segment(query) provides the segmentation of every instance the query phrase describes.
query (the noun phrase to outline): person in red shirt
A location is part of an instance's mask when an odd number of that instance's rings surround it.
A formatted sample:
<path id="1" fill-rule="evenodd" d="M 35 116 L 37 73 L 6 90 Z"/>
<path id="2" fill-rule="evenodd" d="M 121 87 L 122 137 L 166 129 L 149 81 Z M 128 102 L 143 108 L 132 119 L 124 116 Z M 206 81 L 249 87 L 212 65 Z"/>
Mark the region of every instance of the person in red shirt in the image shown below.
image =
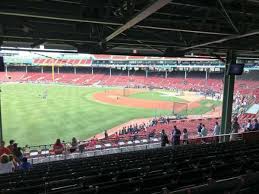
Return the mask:
<path id="1" fill-rule="evenodd" d="M 57 139 L 55 144 L 53 145 L 53 149 L 55 154 L 62 154 L 64 150 L 64 146 L 61 142 L 60 139 Z"/>
<path id="2" fill-rule="evenodd" d="M 10 140 L 9 143 L 10 144 L 6 147 L 12 152 L 13 152 L 14 146 L 15 141 L 14 140 Z"/>
<path id="3" fill-rule="evenodd" d="M 2 154 L 10 155 L 11 153 L 11 151 L 7 148 L 5 147 L 5 143 L 6 142 L 2 141 L 0 147 L 0 156 L 4 155 Z"/>

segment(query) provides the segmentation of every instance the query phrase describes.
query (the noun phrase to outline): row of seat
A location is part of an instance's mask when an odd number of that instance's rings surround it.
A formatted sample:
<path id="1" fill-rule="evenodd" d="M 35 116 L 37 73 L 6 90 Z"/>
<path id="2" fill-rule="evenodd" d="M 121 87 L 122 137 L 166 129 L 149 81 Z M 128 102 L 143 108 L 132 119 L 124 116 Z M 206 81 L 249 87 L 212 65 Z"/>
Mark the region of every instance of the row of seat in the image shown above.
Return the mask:
<path id="1" fill-rule="evenodd" d="M 219 180 L 245 174 L 249 170 L 254 172 L 259 170 L 259 143 L 230 142 L 230 143 L 195 145 L 171 147 L 124 153 L 93 157 L 89 158 L 74 159 L 38 164 L 34 166 L 32 171 L 28 172 L 18 172 L 11 174 L 0 176 L 0 188 L 2 193 L 48 193 L 52 194 L 57 193 L 71 194 L 88 193 L 98 193 L 102 194 L 111 193 L 130 193 L 134 194 L 141 193 L 148 194 L 158 192 L 162 192 L 163 188 L 172 191 L 191 186 L 196 186 L 207 183 L 208 179 Z"/>

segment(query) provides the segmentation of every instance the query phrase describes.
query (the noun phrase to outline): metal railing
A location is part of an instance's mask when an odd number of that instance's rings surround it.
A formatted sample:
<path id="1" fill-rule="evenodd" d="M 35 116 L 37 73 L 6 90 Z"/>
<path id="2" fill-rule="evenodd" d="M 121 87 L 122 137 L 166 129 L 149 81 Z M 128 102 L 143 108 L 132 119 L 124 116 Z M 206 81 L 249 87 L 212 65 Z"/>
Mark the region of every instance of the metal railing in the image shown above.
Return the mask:
<path id="1" fill-rule="evenodd" d="M 89 143 L 89 141 L 81 141 L 76 151 L 71 154 L 67 146 L 65 146 L 64 152 L 61 154 L 55 154 L 52 150 L 53 144 L 36 146 L 31 146 L 29 151 L 24 153 L 32 164 L 69 159 L 81 158 L 112 154 L 117 153 L 129 152 L 133 151 L 150 149 L 157 148 L 161 147 L 161 142 L 160 138 L 151 138 L 149 139 L 144 139 L 124 142 L 124 144 L 120 144 L 121 141 L 114 145 L 110 144 L 99 146 L 97 146 L 101 144 L 97 144 L 93 147 L 85 147 L 85 144 Z M 193 138 L 188 139 L 188 144 L 204 144 L 219 143 L 223 142 L 223 137 L 229 141 L 237 141 L 244 140 L 249 141 L 249 139 L 257 137 L 255 138 L 259 141 L 259 132 L 246 132 L 244 133 L 239 133 L 223 134 L 214 136 L 210 136 Z M 82 144 L 84 147 L 83 149 L 79 149 Z M 63 145 L 67 145 L 67 143 L 63 141 Z M 183 140 L 181 138 L 181 144 L 183 144 Z M 171 144 L 166 145 L 171 147 Z M 35 151 L 35 154 L 32 153 Z"/>

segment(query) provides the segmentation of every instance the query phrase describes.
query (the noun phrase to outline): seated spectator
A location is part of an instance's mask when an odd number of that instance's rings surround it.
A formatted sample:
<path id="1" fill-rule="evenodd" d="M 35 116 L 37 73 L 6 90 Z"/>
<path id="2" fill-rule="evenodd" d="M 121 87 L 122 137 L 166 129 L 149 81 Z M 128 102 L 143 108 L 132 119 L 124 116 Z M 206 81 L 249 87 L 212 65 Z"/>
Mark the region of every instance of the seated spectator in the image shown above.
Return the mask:
<path id="1" fill-rule="evenodd" d="M 0 156 L 4 154 L 8 154 L 7 155 L 11 154 L 11 151 L 7 148 L 5 147 L 5 143 L 6 142 L 2 141 L 0 147 Z"/>
<path id="2" fill-rule="evenodd" d="M 259 124 L 257 119 L 254 119 L 253 131 L 259 131 Z"/>
<path id="3" fill-rule="evenodd" d="M 19 167 L 20 170 L 29 171 L 32 167 L 31 163 L 28 162 L 26 157 L 25 157 L 23 158 L 22 158 L 21 162 L 22 160 L 22 162 L 20 166 Z"/>
<path id="4" fill-rule="evenodd" d="M 12 152 L 13 152 L 13 144 L 16 142 L 14 140 L 10 140 L 9 143 L 10 144 L 6 147 Z"/>
<path id="5" fill-rule="evenodd" d="M 20 146 L 19 148 L 17 143 L 14 143 L 13 146 L 13 154 L 15 158 L 16 161 L 19 162 L 20 162 L 23 157 L 23 155 L 21 147 Z"/>
<path id="6" fill-rule="evenodd" d="M 5 154 L 3 154 L 0 159 L 0 174 L 10 173 L 13 172 L 14 168 L 14 167 L 13 163 L 9 160 L 9 156 Z"/>
<path id="7" fill-rule="evenodd" d="M 186 128 L 184 128 L 183 131 L 183 143 L 184 145 L 189 144 L 188 137 L 188 132 Z"/>
<path id="8" fill-rule="evenodd" d="M 78 142 L 76 138 L 74 136 L 72 139 L 70 150 L 71 154 L 72 153 L 76 151 L 78 147 Z"/>
<path id="9" fill-rule="evenodd" d="M 13 163 L 14 167 L 14 170 L 18 168 L 19 166 L 19 164 L 15 159 L 14 155 L 10 154 L 9 156 L 9 160 Z"/>
<path id="10" fill-rule="evenodd" d="M 253 129 L 253 127 L 251 119 L 249 119 L 246 126 L 245 127 L 245 131 L 252 131 Z"/>
<path id="11" fill-rule="evenodd" d="M 114 139 L 115 137 L 115 142 L 118 143 L 120 138 L 118 132 L 115 132 L 115 136 Z"/>
<path id="12" fill-rule="evenodd" d="M 57 139 L 55 144 L 53 145 L 53 149 L 55 154 L 62 154 L 64 150 L 64 146 L 61 142 L 60 139 Z"/>
<path id="13" fill-rule="evenodd" d="M 161 133 L 161 146 L 163 147 L 167 146 L 165 145 L 170 143 L 169 142 L 167 134 L 166 135 L 164 128 Z"/>

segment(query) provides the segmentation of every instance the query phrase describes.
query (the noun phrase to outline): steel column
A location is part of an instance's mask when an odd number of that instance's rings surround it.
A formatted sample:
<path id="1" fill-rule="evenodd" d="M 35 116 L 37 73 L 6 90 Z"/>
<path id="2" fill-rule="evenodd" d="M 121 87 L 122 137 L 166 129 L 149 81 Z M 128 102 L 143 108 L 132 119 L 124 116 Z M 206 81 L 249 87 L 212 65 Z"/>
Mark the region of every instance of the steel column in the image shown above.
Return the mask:
<path id="1" fill-rule="evenodd" d="M 233 100 L 234 87 L 235 79 L 235 75 L 228 75 L 227 73 L 230 64 L 235 64 L 236 62 L 236 56 L 234 51 L 233 50 L 229 50 L 227 54 L 224 77 L 224 89 L 223 98 L 222 113 L 221 130 L 221 134 L 226 134 L 230 133 L 231 129 L 232 108 Z M 221 141 L 225 141 L 223 142 L 230 140 L 228 139 L 230 138 L 225 136 Z"/>

